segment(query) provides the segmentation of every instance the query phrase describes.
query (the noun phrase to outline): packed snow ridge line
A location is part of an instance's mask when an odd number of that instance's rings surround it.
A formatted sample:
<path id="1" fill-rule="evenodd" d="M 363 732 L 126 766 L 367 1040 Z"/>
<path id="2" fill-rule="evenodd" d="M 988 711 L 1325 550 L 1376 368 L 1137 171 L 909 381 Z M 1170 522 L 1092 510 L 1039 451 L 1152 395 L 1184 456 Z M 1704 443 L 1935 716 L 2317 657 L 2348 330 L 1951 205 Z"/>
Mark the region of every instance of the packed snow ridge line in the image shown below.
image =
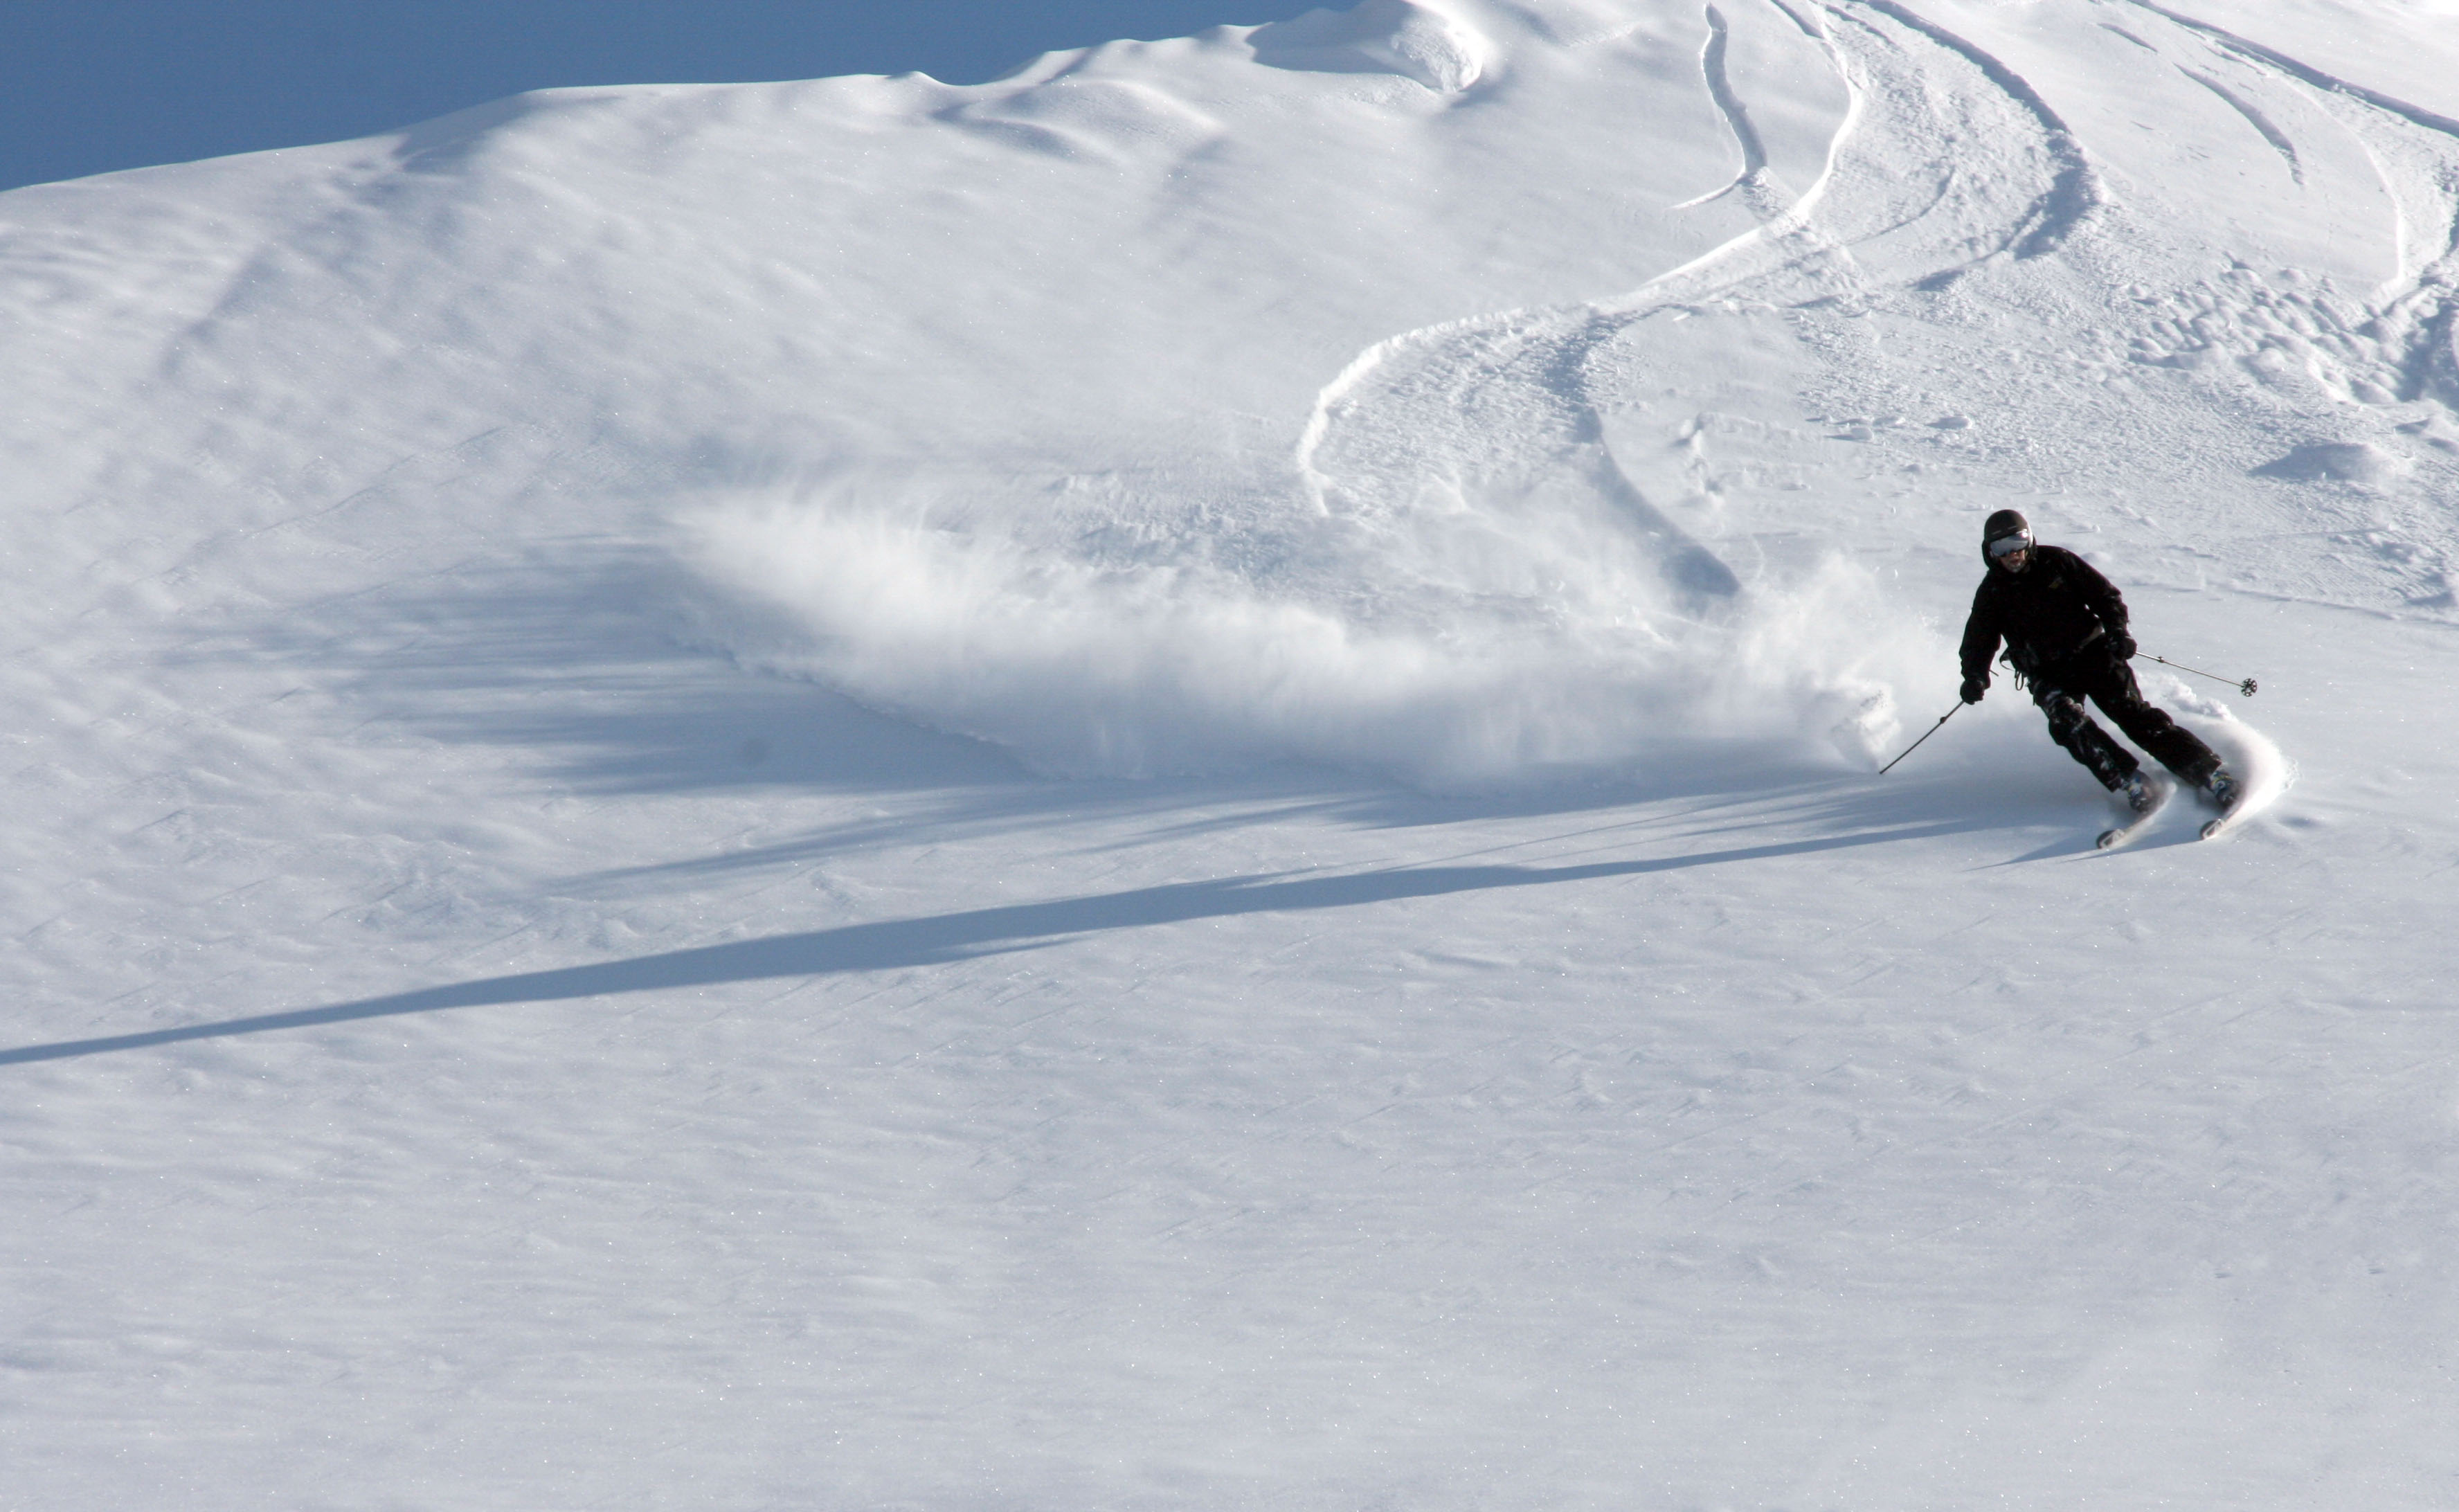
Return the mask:
<path id="1" fill-rule="evenodd" d="M 1489 39 L 1465 22 L 1436 8 L 1407 0 L 1369 0 L 1351 10 L 1320 10 L 1257 30 L 1249 39 L 1258 60 L 1272 66 L 1330 72 L 1393 72 L 1439 94 L 1459 94 L 1473 85 L 1485 72 L 1495 52 Z"/>

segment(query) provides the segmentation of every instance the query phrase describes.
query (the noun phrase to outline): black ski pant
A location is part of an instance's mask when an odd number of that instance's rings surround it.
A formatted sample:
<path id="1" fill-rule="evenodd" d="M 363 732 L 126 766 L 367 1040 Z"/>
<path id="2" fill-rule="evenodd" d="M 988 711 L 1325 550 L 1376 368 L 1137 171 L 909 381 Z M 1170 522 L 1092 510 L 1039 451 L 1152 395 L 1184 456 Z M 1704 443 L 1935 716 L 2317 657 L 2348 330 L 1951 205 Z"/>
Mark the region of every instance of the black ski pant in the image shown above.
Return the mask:
<path id="1" fill-rule="evenodd" d="M 2051 736 L 2108 788 L 2114 789 L 2140 767 L 2137 760 L 2090 717 L 2082 702 L 2088 697 L 2129 739 L 2191 786 L 2200 786 L 2221 763 L 2208 746 L 2142 697 L 2130 665 L 2104 651 L 2046 665 L 2029 678 L 2031 696 L 2047 716 Z"/>

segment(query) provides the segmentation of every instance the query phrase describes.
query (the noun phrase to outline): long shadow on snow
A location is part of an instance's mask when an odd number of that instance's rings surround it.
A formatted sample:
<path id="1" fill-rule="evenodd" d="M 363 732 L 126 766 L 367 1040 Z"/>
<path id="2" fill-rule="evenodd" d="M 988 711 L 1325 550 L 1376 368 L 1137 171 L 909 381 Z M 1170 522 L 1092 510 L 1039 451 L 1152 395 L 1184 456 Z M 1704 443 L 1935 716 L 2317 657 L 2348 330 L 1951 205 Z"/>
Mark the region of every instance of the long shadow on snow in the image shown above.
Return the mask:
<path id="1" fill-rule="evenodd" d="M 1700 798 L 1700 809 L 1781 801 L 1786 794 L 1834 784 L 1833 771 L 1766 759 L 1764 751 L 1737 751 L 1722 763 L 1700 757 L 1670 779 L 1587 780 L 1502 792 L 1446 795 L 1416 791 L 1356 774 L 1291 764 L 1257 772 L 1207 778 L 1053 780 L 1020 776 L 1013 783 L 960 787 L 915 796 L 892 811 L 862 815 L 767 844 L 561 879 L 557 886 L 585 894 L 617 893 L 741 872 L 801 867 L 867 844 L 937 843 L 1021 829 L 1081 824 L 1111 828 L 1115 837 L 1095 849 L 1119 849 L 1305 819 L 1366 830 L 1419 830 L 1482 822 L 1621 810 L 1638 803 Z M 1130 835 L 1116 834 L 1122 819 L 1142 824 Z"/>
<path id="2" fill-rule="evenodd" d="M 188 1041 L 466 1007 L 548 1001 L 762 979 L 940 965 L 1037 947 L 1093 933 L 1248 914 L 1347 908 L 1495 889 L 1588 881 L 1925 838 L 1996 827 L 1994 819 L 1943 819 L 1855 833 L 1671 856 L 1564 866 L 1436 866 L 1320 877 L 1282 874 L 1232 877 L 786 934 L 585 966 L 518 974 L 297 1011 L 0 1051 L 0 1065 L 27 1063 Z"/>

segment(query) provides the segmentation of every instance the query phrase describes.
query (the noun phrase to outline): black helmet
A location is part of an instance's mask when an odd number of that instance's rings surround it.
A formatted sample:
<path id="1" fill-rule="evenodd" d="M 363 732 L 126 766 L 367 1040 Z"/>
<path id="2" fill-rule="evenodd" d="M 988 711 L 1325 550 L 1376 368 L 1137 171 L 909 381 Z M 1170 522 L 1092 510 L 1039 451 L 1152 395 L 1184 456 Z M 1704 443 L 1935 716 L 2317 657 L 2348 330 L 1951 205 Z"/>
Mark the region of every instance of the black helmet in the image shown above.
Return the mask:
<path id="1" fill-rule="evenodd" d="M 2002 509 L 1989 515 L 1984 529 L 1984 561 L 1995 566 L 1997 556 L 2019 548 L 2002 543 L 2011 540 L 2021 542 L 2021 549 L 2029 549 L 2034 543 L 2028 521 L 2020 512 L 2010 509 Z"/>

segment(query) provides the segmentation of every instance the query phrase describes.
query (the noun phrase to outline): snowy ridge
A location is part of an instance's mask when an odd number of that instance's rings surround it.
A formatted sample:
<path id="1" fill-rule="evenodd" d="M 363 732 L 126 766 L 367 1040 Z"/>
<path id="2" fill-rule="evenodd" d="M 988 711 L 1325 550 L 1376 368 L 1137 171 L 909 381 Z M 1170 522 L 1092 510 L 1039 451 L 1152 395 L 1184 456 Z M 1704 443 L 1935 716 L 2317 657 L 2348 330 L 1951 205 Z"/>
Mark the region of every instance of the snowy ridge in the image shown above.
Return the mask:
<path id="1" fill-rule="evenodd" d="M 1314 10 L 1302 17 L 1259 28 L 1249 36 L 1258 60 L 1278 67 L 1335 71 L 1389 71 L 1441 94 L 1457 94 L 1469 88 L 1486 72 L 1492 43 L 1473 27 L 1437 6 L 1414 0 L 1365 0 L 1352 10 Z"/>

